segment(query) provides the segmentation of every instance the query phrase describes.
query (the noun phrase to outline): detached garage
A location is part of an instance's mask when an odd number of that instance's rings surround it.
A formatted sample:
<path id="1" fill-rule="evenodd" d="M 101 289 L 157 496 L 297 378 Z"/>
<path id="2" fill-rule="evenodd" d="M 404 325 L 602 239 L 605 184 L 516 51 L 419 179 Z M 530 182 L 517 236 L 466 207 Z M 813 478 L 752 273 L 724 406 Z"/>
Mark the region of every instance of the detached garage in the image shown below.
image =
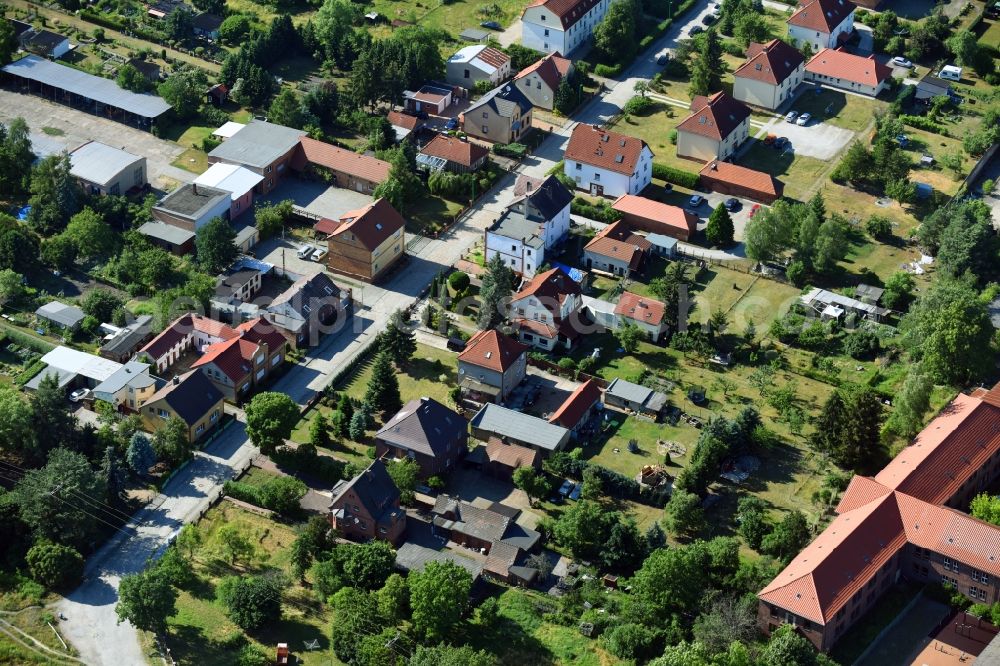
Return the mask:
<path id="1" fill-rule="evenodd" d="M 769 204 L 780 198 L 783 192 L 783 184 L 769 174 L 726 162 L 720 161 L 709 161 L 701 170 L 699 174 L 703 186 L 707 189 L 722 194 L 741 197 Z"/>

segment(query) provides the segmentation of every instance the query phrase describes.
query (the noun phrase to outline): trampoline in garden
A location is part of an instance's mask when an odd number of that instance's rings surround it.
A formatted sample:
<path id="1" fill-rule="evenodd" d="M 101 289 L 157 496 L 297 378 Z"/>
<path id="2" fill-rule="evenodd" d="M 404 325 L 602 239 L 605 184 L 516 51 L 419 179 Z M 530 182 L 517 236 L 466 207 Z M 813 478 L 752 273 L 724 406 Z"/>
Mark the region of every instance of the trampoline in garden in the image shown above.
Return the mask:
<path id="1" fill-rule="evenodd" d="M 723 464 L 721 477 L 734 483 L 741 483 L 746 481 L 752 474 L 758 470 L 760 466 L 760 462 L 757 457 L 750 455 L 744 455 L 728 460 Z"/>

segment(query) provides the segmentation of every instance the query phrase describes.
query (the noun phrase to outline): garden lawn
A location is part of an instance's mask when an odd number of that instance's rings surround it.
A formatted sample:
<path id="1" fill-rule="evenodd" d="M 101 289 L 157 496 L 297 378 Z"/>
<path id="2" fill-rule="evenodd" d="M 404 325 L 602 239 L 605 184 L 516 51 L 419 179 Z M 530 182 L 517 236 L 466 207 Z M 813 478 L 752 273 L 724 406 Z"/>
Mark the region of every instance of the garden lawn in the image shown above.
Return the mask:
<path id="1" fill-rule="evenodd" d="M 751 138 L 749 148 L 739 157 L 738 162 L 741 166 L 768 173 L 777 178 L 784 183 L 784 196 L 791 199 L 805 199 L 813 185 L 821 179 L 826 169 L 830 166 L 828 162 L 809 157 L 801 156 L 785 151 L 779 152 L 755 138 Z"/>
<path id="2" fill-rule="evenodd" d="M 807 112 L 811 114 L 814 122 L 822 122 L 861 133 L 872 120 L 876 112 L 886 109 L 888 105 L 882 101 L 826 88 L 807 88 L 794 101 L 791 108 L 801 114 Z"/>
<path id="3" fill-rule="evenodd" d="M 404 215 L 408 220 L 407 233 L 433 236 L 442 229 L 444 225 L 452 223 L 465 205 L 425 192 L 420 198 L 407 207 Z"/>
<path id="4" fill-rule="evenodd" d="M 698 278 L 691 290 L 695 306 L 689 317 L 689 321 L 698 322 L 707 322 L 712 313 L 719 311 L 728 312 L 737 302 L 754 282 L 756 278 L 749 274 L 722 267 L 710 266 L 700 270 Z"/>
<path id="5" fill-rule="evenodd" d="M 671 130 L 675 129 L 689 113 L 687 109 L 672 105 L 657 100 L 650 111 L 641 115 L 622 116 L 610 129 L 641 139 L 647 143 L 655 156 L 653 162 L 696 173 L 700 170 L 701 165 L 694 161 L 688 160 L 677 156 L 676 145 L 669 140 Z"/>
<path id="6" fill-rule="evenodd" d="M 976 27 L 980 28 L 984 27 L 986 28 L 979 37 L 980 44 L 991 47 L 995 49 L 1000 48 L 1000 20 L 993 20 L 991 21 L 985 20 Z M 980 33 L 980 30 L 975 31 Z"/>
<path id="7" fill-rule="evenodd" d="M 333 655 L 328 636 L 332 614 L 317 603 L 310 593 L 295 582 L 291 582 L 285 587 L 282 620 L 247 637 L 226 615 L 224 607 L 215 599 L 217 585 L 227 575 L 247 575 L 277 572 L 289 575 L 290 548 L 296 534 L 292 527 L 242 510 L 224 501 L 209 511 L 198 525 L 203 534 L 204 542 L 195 553 L 195 571 L 199 580 L 191 589 L 182 591 L 178 599 L 176 615 L 168 619 L 168 645 L 175 660 L 180 664 L 232 663 L 241 645 L 247 640 L 257 644 L 270 654 L 277 642 L 287 642 L 303 664 L 340 664 Z M 256 552 L 250 564 L 233 566 L 223 559 L 215 535 L 222 524 L 236 524 L 255 544 Z M 303 641 L 318 640 L 321 649 L 310 652 L 302 650 Z"/>
<path id="8" fill-rule="evenodd" d="M 768 326 L 774 318 L 785 313 L 798 300 L 800 290 L 790 285 L 765 278 L 756 278 L 748 288 L 741 291 L 739 298 L 729 310 L 729 322 L 728 331 L 741 334 L 749 323 L 753 323 L 758 332 L 758 336 L 764 335 Z"/>

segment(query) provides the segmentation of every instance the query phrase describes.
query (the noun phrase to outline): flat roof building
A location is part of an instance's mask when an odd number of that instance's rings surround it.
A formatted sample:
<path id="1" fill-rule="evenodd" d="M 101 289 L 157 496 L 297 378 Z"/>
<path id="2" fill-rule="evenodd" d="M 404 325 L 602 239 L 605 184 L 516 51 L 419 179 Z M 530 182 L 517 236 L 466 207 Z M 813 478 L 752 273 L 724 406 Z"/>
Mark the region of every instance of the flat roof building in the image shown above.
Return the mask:
<path id="1" fill-rule="evenodd" d="M 154 219 L 194 233 L 214 217 L 227 218 L 230 211 L 231 195 L 228 191 L 191 183 L 183 185 L 166 196 L 151 210 Z"/>

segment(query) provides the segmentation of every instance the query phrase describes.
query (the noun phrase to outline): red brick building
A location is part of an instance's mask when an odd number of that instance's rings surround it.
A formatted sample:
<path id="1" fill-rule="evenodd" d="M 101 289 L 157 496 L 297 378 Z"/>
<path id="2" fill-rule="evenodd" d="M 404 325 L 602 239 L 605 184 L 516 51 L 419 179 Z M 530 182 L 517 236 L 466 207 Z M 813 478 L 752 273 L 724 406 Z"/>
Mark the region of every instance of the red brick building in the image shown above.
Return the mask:
<path id="1" fill-rule="evenodd" d="M 400 507 L 400 492 L 387 472 L 384 462 L 376 459 L 371 465 L 351 480 L 339 482 L 333 489 L 333 499 L 330 505 L 330 522 L 332 527 L 347 538 L 361 542 L 378 539 L 397 545 L 401 542 L 405 532 L 406 514 Z"/>
<path id="2" fill-rule="evenodd" d="M 970 395 L 960 394 L 891 462 L 873 478 L 854 476 L 836 509 L 838 517 L 759 594 L 758 626 L 768 634 L 783 623 L 791 623 L 820 650 L 826 651 L 875 604 L 884 592 L 902 577 L 923 582 L 951 583 L 962 594 L 979 603 L 991 604 L 1000 600 L 1000 528 L 973 518 L 956 509 L 968 507 L 970 499 L 993 483 L 1000 473 L 1000 383 L 989 391 L 979 390 Z"/>

